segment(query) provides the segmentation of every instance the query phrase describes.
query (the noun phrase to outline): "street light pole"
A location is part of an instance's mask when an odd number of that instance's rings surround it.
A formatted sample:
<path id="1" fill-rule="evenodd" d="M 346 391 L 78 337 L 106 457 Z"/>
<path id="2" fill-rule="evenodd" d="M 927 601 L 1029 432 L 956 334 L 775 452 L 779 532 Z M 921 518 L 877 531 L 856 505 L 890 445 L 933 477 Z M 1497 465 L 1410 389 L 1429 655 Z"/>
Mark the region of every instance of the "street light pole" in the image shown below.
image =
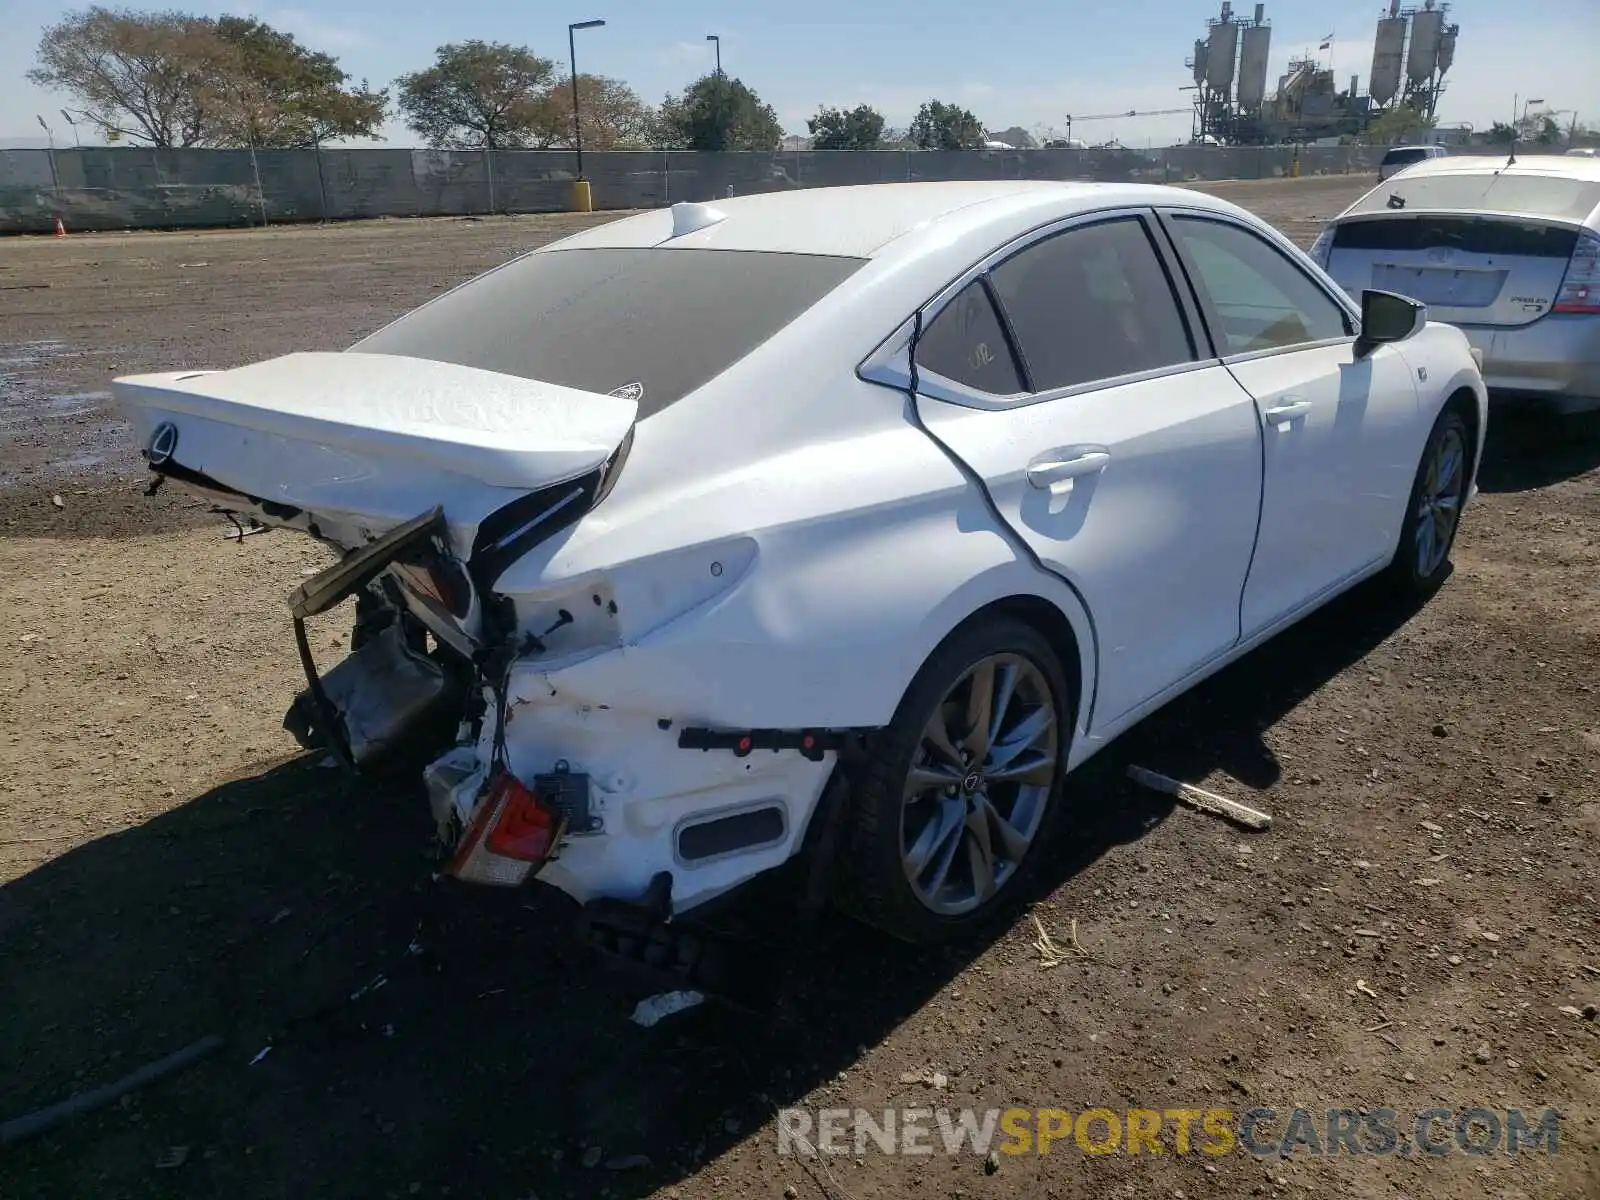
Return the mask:
<path id="1" fill-rule="evenodd" d="M 606 23 L 602 18 L 569 24 L 569 53 L 571 88 L 572 93 L 577 174 L 577 181 L 585 181 L 582 159 L 581 121 L 579 107 L 579 93 L 575 54 L 575 30 L 601 27 Z"/>
<path id="2" fill-rule="evenodd" d="M 718 78 L 721 79 L 723 74 L 720 55 L 720 36 L 715 34 L 706 35 L 706 40 L 713 43 L 715 47 L 716 63 L 715 71 Z"/>

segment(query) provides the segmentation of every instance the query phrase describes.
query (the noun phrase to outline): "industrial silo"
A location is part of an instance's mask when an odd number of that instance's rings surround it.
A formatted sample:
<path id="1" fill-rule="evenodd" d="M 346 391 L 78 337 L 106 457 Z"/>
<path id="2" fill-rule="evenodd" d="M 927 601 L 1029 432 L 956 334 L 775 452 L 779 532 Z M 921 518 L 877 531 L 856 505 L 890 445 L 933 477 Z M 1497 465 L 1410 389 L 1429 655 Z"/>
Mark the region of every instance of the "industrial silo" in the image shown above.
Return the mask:
<path id="1" fill-rule="evenodd" d="M 1407 19 L 1403 15 L 1379 19 L 1377 26 L 1372 64 L 1369 80 L 1369 94 L 1374 103 L 1381 105 L 1387 105 L 1400 90 L 1400 86 Z"/>
<path id="2" fill-rule="evenodd" d="M 1192 63 L 1194 84 L 1200 85 L 1205 83 L 1207 76 L 1207 42 L 1202 39 L 1197 39 L 1194 44 L 1193 58 Z"/>
<path id="3" fill-rule="evenodd" d="M 1230 17 L 1212 25 L 1207 47 L 1207 84 L 1214 92 L 1227 93 L 1233 81 L 1236 58 L 1239 27 Z"/>
<path id="4" fill-rule="evenodd" d="M 1437 57 L 1437 68 L 1440 75 L 1446 73 L 1453 63 L 1453 59 L 1459 28 L 1456 24 L 1445 28 L 1439 42 Z"/>
<path id="5" fill-rule="evenodd" d="M 1412 15 L 1410 43 L 1406 61 L 1406 75 L 1412 84 L 1425 84 L 1432 78 L 1438 58 L 1444 19 L 1444 13 L 1434 8 L 1425 8 Z"/>
<path id="6" fill-rule="evenodd" d="M 1237 102 L 1241 110 L 1252 111 L 1260 107 L 1265 97 L 1271 33 L 1271 27 L 1263 23 L 1246 27 L 1242 30 L 1237 93 Z"/>

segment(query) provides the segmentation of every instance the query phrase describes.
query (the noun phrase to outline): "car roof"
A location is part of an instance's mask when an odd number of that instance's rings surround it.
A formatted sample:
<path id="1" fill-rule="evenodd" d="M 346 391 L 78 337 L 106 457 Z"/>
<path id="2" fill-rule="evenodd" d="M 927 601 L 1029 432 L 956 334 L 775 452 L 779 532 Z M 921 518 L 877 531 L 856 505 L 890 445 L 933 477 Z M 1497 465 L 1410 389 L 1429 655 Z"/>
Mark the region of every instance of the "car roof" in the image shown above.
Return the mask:
<path id="1" fill-rule="evenodd" d="M 592 248 L 645 247 L 763 251 L 870 258 L 880 256 L 890 244 L 909 236 L 937 239 L 936 224 L 958 212 L 1002 227 L 1021 219 L 1048 220 L 1111 206 L 1171 204 L 1237 214 L 1236 206 L 1196 191 L 1157 185 L 1047 181 L 969 181 L 965 182 L 904 182 L 788 190 L 708 201 L 725 219 L 674 238 L 672 210 L 661 209 L 610 222 L 549 245 L 542 252 Z"/>
<path id="2" fill-rule="evenodd" d="M 1578 156 L 1529 154 L 1517 158 L 1514 163 L 1508 163 L 1509 155 L 1480 155 L 1472 156 L 1448 155 L 1423 161 L 1408 169 L 1405 176 L 1410 179 L 1431 175 L 1461 174 L 1465 175 L 1502 173 L 1512 175 L 1561 177 L 1600 181 L 1600 160 Z"/>

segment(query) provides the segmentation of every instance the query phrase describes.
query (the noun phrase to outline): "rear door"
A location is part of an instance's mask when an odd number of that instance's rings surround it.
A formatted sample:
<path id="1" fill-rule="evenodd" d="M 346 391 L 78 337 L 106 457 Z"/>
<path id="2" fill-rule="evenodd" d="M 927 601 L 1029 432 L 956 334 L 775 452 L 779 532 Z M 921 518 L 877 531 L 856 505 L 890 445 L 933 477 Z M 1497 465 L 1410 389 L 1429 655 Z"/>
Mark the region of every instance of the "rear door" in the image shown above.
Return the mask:
<path id="1" fill-rule="evenodd" d="M 1514 327 L 1529 324 L 1550 312 L 1578 238 L 1577 225 L 1482 215 L 1412 214 L 1394 213 L 1345 220 L 1333 228 L 1327 271 L 1351 297 L 1368 288 L 1397 292 L 1429 305 L 1431 319 L 1456 324 Z"/>
<path id="2" fill-rule="evenodd" d="M 1264 482 L 1260 529 L 1240 612 L 1243 637 L 1267 628 L 1392 552 L 1416 467 L 1419 409 L 1410 366 L 1396 346 L 1385 346 L 1358 357 L 1354 348 L 1355 319 L 1349 309 L 1280 247 L 1242 223 L 1218 215 L 1169 211 L 1164 215 L 1197 292 L 1226 367 L 1255 400 L 1262 421 Z"/>
<path id="3" fill-rule="evenodd" d="M 1174 288 L 1174 265 L 1154 238 L 1153 213 L 1127 212 L 1064 223 L 1005 249 L 940 300 L 918 348 L 919 414 L 929 431 L 980 475 L 1001 514 L 1045 567 L 1065 577 L 1082 596 L 1095 624 L 1100 679 L 1089 716 L 1092 729 L 1103 728 L 1232 647 L 1239 639 L 1239 598 L 1254 541 L 1260 498 L 1261 443 L 1251 397 L 1213 357 L 1188 296 Z"/>

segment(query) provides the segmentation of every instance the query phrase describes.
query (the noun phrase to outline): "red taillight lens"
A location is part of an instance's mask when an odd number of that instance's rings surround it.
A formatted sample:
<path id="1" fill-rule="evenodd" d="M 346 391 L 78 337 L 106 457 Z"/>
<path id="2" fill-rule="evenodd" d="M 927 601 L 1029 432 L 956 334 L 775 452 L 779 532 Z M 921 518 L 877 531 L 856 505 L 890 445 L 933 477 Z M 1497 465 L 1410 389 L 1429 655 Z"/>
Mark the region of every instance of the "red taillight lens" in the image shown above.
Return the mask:
<path id="1" fill-rule="evenodd" d="M 510 772 L 502 771 L 490 781 L 485 794 L 444 873 L 467 882 L 504 886 L 520 886 L 532 871 L 552 856 L 565 826 L 564 816 L 546 805 Z"/>
<path id="2" fill-rule="evenodd" d="M 1580 233 L 1551 311 L 1567 313 L 1600 314 L 1600 237 L 1588 229 Z"/>

